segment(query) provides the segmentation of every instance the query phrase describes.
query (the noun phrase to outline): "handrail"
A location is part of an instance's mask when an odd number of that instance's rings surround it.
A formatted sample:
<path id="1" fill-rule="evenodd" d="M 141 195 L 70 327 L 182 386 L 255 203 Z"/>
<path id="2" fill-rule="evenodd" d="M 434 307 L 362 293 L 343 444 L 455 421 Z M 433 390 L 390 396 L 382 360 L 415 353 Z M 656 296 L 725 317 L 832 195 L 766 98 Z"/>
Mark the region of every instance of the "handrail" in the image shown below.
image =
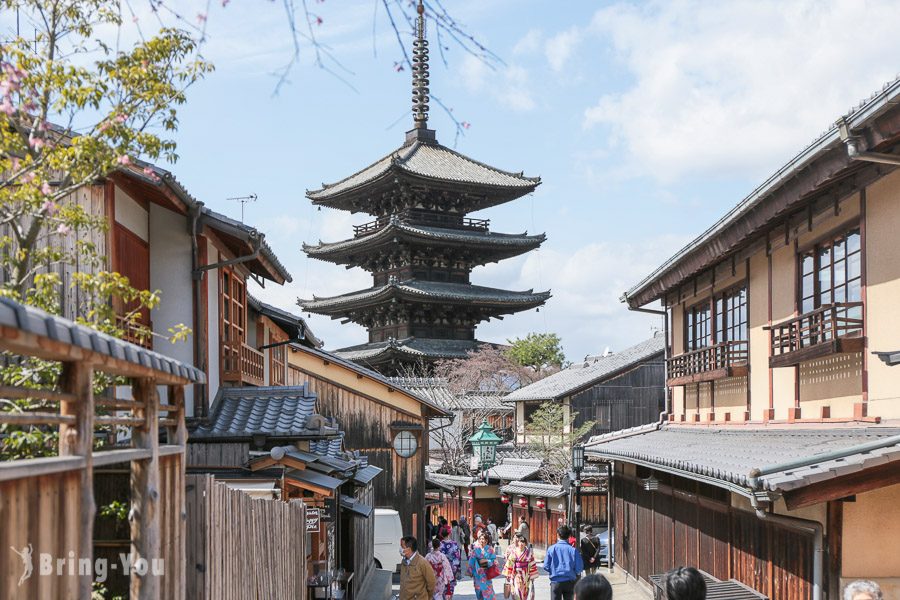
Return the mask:
<path id="1" fill-rule="evenodd" d="M 263 353 L 243 343 L 235 345 L 223 343 L 223 371 L 228 381 L 236 380 L 256 385 L 264 385 L 265 358 Z"/>
<path id="2" fill-rule="evenodd" d="M 432 225 L 445 227 L 453 229 L 460 229 L 480 231 L 487 231 L 491 222 L 487 219 L 477 219 L 450 214 L 442 214 L 412 209 L 402 211 L 382 216 L 372 221 L 354 227 L 354 237 L 366 236 L 381 230 L 393 222 L 413 224 Z"/>
<path id="3" fill-rule="evenodd" d="M 770 342 L 773 357 L 861 333 L 863 328 L 864 320 L 862 316 L 863 302 L 846 302 L 825 305 L 800 315 L 763 328 L 770 332 Z M 853 309 L 859 309 L 859 316 L 850 316 Z"/>
<path id="4" fill-rule="evenodd" d="M 669 379 L 699 374 L 740 365 L 746 365 L 749 360 L 749 345 L 747 341 L 740 340 L 736 341 L 728 341 L 686 352 L 666 359 Z"/>

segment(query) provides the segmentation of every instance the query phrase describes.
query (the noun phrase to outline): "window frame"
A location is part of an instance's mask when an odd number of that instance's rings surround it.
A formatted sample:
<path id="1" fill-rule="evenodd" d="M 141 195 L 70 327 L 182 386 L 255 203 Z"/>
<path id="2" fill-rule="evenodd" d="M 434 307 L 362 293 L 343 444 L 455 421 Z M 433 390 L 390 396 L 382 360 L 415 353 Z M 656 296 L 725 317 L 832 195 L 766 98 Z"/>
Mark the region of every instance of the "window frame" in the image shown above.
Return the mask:
<path id="1" fill-rule="evenodd" d="M 796 309 L 798 314 L 807 314 L 825 306 L 841 303 L 862 302 L 863 262 L 863 252 L 862 229 L 860 223 L 853 223 L 842 227 L 823 236 L 814 242 L 797 250 L 797 278 Z M 827 249 L 828 301 L 824 303 L 822 258 Z M 850 239 L 855 233 L 856 239 L 856 248 L 850 251 Z M 842 270 L 842 278 L 839 284 L 836 276 L 838 268 Z M 811 258 L 811 271 L 806 271 L 806 260 Z M 807 277 L 811 280 L 812 289 L 807 289 Z M 841 288 L 843 297 L 838 299 L 836 292 Z M 841 255 L 836 258 L 836 248 L 841 248 Z M 852 265 L 856 263 L 856 273 L 852 275 Z M 857 297 L 853 299 L 854 282 Z"/>
<path id="2" fill-rule="evenodd" d="M 683 313 L 684 336 L 683 341 L 683 352 L 690 352 L 710 347 L 727 342 L 747 342 L 749 338 L 749 281 L 745 278 L 707 297 L 703 300 L 685 307 Z M 695 330 L 698 325 L 705 325 L 706 329 L 704 335 L 706 344 L 699 344 Z M 744 336 L 740 339 L 724 338 L 722 331 L 731 331 L 736 330 Z M 736 312 L 740 319 L 737 325 L 733 325 L 731 320 L 723 318 L 723 314 L 733 314 Z M 707 315 L 703 321 L 695 321 L 695 315 L 705 311 Z M 728 301 L 738 303 L 727 306 Z"/>

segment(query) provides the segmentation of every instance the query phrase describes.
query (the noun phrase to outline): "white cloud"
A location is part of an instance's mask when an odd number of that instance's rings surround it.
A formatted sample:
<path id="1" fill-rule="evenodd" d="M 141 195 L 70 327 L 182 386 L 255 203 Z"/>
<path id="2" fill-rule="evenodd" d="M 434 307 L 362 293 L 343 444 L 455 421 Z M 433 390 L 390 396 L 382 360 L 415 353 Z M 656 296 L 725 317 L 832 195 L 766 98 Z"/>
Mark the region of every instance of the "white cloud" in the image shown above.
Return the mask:
<path id="1" fill-rule="evenodd" d="M 652 239 L 636 240 L 630 243 L 591 242 L 568 254 L 547 248 L 476 270 L 472 277 L 476 284 L 519 290 L 532 288 L 539 290 L 551 289 L 553 296 L 540 313 L 531 311 L 479 326 L 478 338 L 488 341 L 502 341 L 534 331 L 558 332 L 570 361 L 602 350 L 607 346 L 619 350 L 648 337 L 652 326 L 661 326 L 659 319 L 645 314 L 629 312 L 619 300 L 623 292 L 689 240 L 683 236 L 665 236 Z"/>
<path id="2" fill-rule="evenodd" d="M 554 36 L 548 39 L 544 48 L 546 57 L 552 69 L 557 72 L 562 71 L 570 61 L 572 55 L 582 38 L 582 34 L 579 28 L 573 27 Z"/>
<path id="3" fill-rule="evenodd" d="M 803 2 L 751 1 L 712 3 L 699 1 L 661 2 L 639 7 L 629 4 L 616 4 L 597 12 L 589 28 L 591 35 L 609 38 L 615 57 L 634 78 L 624 89 L 603 93 L 596 104 L 585 111 L 585 126 L 607 126 L 612 143 L 623 147 L 627 163 L 637 166 L 636 171 L 668 182 L 688 174 L 761 177 L 778 166 L 824 130 L 855 101 L 894 77 L 900 45 L 895 25 L 900 19 L 900 4 L 893 2 L 858 2 L 847 0 L 825 3 L 809 0 Z"/>
<path id="4" fill-rule="evenodd" d="M 469 55 L 462 61 L 460 71 L 460 78 L 463 84 L 468 91 L 475 94 L 487 94 L 495 101 L 506 108 L 519 112 L 526 112 L 532 110 L 536 107 L 530 74 L 527 69 L 517 64 L 501 67 L 494 71 L 481 60 L 474 56 Z"/>
<path id="5" fill-rule="evenodd" d="M 531 29 L 524 36 L 517 41 L 512 50 L 512 54 L 516 56 L 527 55 L 535 53 L 540 49 L 543 36 L 542 32 L 537 29 Z"/>

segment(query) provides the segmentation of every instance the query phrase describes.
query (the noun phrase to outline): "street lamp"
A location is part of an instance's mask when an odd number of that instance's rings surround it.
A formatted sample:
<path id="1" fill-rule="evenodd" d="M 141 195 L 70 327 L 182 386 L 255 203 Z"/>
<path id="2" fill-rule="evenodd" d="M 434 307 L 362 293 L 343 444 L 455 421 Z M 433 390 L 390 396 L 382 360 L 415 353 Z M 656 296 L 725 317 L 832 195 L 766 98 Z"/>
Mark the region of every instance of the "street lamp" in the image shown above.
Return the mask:
<path id="1" fill-rule="evenodd" d="M 496 447 L 501 443 L 502 439 L 494 433 L 493 428 L 490 426 L 485 418 L 475 434 L 468 439 L 478 460 L 479 470 L 483 471 L 495 465 L 496 463 Z"/>
<path id="2" fill-rule="evenodd" d="M 572 446 L 572 466 L 575 476 L 573 483 L 575 490 L 574 524 L 576 529 L 575 538 L 580 540 L 581 503 L 581 473 L 584 468 L 585 459 L 584 446 L 576 444 Z"/>

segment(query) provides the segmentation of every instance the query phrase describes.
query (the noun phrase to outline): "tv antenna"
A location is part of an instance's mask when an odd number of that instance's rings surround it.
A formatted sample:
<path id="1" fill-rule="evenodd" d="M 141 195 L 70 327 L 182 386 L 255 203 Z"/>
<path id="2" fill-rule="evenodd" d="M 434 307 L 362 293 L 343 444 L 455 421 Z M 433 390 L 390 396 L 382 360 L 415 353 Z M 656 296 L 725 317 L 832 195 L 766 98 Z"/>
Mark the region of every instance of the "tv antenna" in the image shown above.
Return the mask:
<path id="1" fill-rule="evenodd" d="M 258 198 L 256 194 L 252 192 L 252 194 L 246 196 L 238 197 L 231 197 L 226 200 L 233 201 L 237 201 L 241 203 L 241 222 L 244 223 L 244 208 L 246 203 L 251 202 L 256 202 Z"/>

